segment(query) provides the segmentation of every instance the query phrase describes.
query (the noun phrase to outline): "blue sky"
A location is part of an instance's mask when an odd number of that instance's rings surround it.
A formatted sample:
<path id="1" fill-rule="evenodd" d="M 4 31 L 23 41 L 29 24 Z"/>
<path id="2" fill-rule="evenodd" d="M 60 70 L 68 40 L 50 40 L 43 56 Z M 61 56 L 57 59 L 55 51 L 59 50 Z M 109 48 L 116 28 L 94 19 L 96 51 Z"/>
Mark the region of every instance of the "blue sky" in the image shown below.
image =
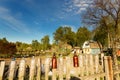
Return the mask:
<path id="1" fill-rule="evenodd" d="M 85 9 L 88 5 L 87 4 L 83 4 L 85 1 L 86 0 L 19 0 L 21 1 L 15 0 L 0 0 L 0 38 L 6 37 L 8 41 L 16 42 L 17 41 L 28 43 L 31 43 L 32 40 L 36 40 L 40 41 L 45 35 L 49 35 L 51 41 L 52 43 L 53 35 L 53 34 L 59 26 L 71 26 L 72 30 L 75 31 L 82 25 L 81 22 L 81 17 L 80 15 L 82 11 L 83 13 Z M 82 2 L 83 2 L 82 5 L 81 2 Z M 80 7 L 83 6 L 85 7 Z"/>

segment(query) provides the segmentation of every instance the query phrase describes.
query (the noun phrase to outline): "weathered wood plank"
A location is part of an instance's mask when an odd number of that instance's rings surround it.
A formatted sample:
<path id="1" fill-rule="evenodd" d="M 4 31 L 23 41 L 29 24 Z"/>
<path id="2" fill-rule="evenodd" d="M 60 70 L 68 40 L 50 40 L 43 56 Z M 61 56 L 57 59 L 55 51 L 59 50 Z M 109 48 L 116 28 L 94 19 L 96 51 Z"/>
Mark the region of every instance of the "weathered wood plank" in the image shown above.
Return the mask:
<path id="1" fill-rule="evenodd" d="M 105 64 L 105 68 L 106 76 L 106 80 L 113 80 L 113 74 L 112 61 L 111 56 L 105 56 L 104 58 Z"/>
<path id="2" fill-rule="evenodd" d="M 52 79 L 52 80 L 56 80 L 57 76 L 56 78 L 57 74 L 56 69 L 52 69 L 52 74 L 53 72 Z"/>
<path id="3" fill-rule="evenodd" d="M 58 70 L 59 68 L 58 72 L 59 70 L 58 76 L 59 74 L 59 80 L 63 80 L 63 58 L 61 56 L 59 59 L 59 63 L 58 66 L 59 64 Z"/>
<path id="4" fill-rule="evenodd" d="M 79 62 L 80 72 L 80 76 L 84 76 L 84 56 L 83 55 L 79 55 Z"/>
<path id="5" fill-rule="evenodd" d="M 49 58 L 46 58 L 45 63 L 45 80 L 48 80 L 49 75 L 48 77 L 49 67 L 49 62 L 50 64 Z"/>
<path id="6" fill-rule="evenodd" d="M 69 80 L 70 80 L 70 66 L 71 68 L 70 64 L 70 60 L 71 62 L 70 57 L 66 57 L 66 79 Z"/>
<path id="7" fill-rule="evenodd" d="M 37 69 L 37 75 L 36 80 L 40 80 L 41 76 L 41 62 L 39 57 L 37 60 L 37 65 L 36 63 Z"/>
<path id="8" fill-rule="evenodd" d="M 25 72 L 25 60 L 23 58 L 20 62 L 19 66 L 18 79 L 19 80 L 24 80 Z"/>
<path id="9" fill-rule="evenodd" d="M 9 72 L 9 77 L 8 78 L 9 80 L 13 80 L 14 79 L 14 75 L 15 71 L 16 63 L 15 61 L 11 61 Z"/>
<path id="10" fill-rule="evenodd" d="M 1 61 L 3 62 L 0 62 L 0 80 L 2 80 L 4 71 L 5 65 L 5 61 Z"/>
<path id="11" fill-rule="evenodd" d="M 31 60 L 30 69 L 29 80 L 34 80 L 35 76 L 34 78 L 35 72 L 35 66 L 36 68 L 35 62 L 35 58 L 32 58 Z"/>

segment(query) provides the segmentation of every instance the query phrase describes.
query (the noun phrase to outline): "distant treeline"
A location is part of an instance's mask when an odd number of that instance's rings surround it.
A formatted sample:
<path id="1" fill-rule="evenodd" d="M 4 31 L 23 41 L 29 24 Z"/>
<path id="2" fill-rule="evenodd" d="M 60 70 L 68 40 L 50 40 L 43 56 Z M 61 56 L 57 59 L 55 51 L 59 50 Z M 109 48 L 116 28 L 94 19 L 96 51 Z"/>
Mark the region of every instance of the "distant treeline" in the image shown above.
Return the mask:
<path id="1" fill-rule="evenodd" d="M 14 54 L 15 54 L 17 50 L 16 48 L 16 44 L 11 42 L 9 42 L 5 39 L 7 38 L 2 38 L 4 39 L 0 39 L 0 55 L 1 53 L 4 54 L 11 54 L 9 55 Z"/>

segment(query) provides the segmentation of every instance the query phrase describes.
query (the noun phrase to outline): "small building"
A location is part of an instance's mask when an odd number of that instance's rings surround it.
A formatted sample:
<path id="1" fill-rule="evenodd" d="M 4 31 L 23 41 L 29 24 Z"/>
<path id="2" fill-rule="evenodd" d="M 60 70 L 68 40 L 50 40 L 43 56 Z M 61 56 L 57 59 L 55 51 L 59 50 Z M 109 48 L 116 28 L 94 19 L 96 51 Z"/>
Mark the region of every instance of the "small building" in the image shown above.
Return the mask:
<path id="1" fill-rule="evenodd" d="M 102 45 L 99 43 L 95 41 L 91 40 L 90 41 L 86 41 L 84 42 L 82 47 L 84 55 L 85 54 L 97 54 L 101 52 Z"/>

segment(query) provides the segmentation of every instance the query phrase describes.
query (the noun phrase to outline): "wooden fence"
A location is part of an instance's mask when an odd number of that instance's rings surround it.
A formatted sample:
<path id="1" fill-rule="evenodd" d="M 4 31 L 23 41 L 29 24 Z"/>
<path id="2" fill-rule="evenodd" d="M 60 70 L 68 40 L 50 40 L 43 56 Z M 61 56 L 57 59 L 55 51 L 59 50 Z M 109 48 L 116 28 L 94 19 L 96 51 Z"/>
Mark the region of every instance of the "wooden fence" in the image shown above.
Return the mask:
<path id="1" fill-rule="evenodd" d="M 1 61 L 0 64 L 0 80 L 120 80 L 120 71 L 118 66 L 117 65 L 117 69 L 114 69 L 112 65 L 112 60 L 110 56 L 104 56 L 104 54 L 100 53 L 102 54 L 93 55 L 89 54 L 85 55 L 80 55 L 78 56 L 79 62 L 79 67 L 74 67 L 73 64 L 73 57 L 61 57 L 57 58 L 57 69 L 51 69 L 51 64 L 52 62 L 50 57 L 48 58 L 43 59 L 39 57 L 34 57 L 29 61 L 28 59 L 24 58 L 22 59 L 18 62 L 14 60 L 11 61 L 9 65 L 8 64 L 7 66 L 5 61 Z"/>

